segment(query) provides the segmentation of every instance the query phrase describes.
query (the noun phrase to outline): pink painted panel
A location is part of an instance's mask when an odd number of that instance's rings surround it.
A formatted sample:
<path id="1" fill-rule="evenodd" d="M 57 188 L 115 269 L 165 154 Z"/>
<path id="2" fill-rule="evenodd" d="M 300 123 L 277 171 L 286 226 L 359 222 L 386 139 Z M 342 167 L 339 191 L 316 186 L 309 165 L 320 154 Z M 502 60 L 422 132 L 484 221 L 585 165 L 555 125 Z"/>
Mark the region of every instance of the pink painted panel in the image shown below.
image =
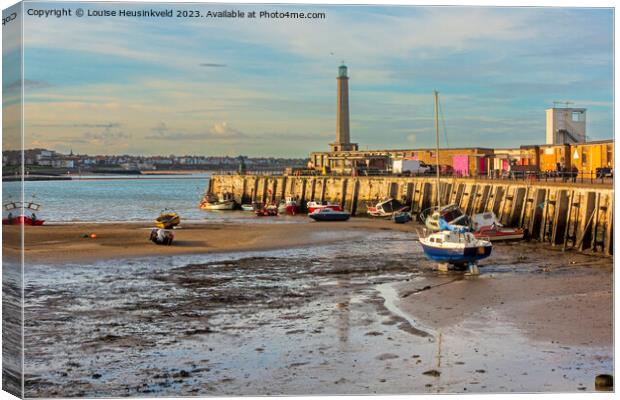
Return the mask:
<path id="1" fill-rule="evenodd" d="M 469 174 L 469 157 L 466 155 L 456 155 L 454 156 L 453 157 L 453 166 L 454 174 L 462 176 L 468 176 Z"/>

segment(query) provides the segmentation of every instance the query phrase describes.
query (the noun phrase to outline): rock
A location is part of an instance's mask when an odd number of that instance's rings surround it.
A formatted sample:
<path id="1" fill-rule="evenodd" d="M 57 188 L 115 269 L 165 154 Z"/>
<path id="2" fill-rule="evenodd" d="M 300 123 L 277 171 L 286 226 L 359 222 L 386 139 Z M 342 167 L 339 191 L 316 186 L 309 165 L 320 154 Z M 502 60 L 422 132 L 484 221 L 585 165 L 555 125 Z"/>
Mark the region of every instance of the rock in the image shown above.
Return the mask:
<path id="1" fill-rule="evenodd" d="M 98 379 L 102 377 L 102 375 L 97 373 L 96 373 L 92 375 L 92 379 Z"/>
<path id="2" fill-rule="evenodd" d="M 429 370 L 422 373 L 425 375 L 427 375 L 437 377 L 441 375 L 441 372 L 436 370 Z"/>

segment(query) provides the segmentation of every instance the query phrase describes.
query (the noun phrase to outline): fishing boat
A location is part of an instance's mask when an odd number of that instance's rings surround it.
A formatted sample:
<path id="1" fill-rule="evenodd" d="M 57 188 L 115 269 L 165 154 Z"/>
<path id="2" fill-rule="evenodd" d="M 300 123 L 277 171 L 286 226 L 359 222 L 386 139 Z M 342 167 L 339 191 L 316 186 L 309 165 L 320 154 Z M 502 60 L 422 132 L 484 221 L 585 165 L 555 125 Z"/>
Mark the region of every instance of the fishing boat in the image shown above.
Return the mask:
<path id="1" fill-rule="evenodd" d="M 278 212 L 281 214 L 295 215 L 297 211 L 298 206 L 297 202 L 294 197 L 290 196 L 285 199 L 281 200 L 281 201 L 278 206 Z"/>
<path id="2" fill-rule="evenodd" d="M 199 206 L 201 210 L 233 210 L 236 204 L 233 197 L 232 193 L 223 193 L 218 196 L 211 194 L 206 194 Z"/>
<path id="3" fill-rule="evenodd" d="M 162 229 L 171 229 L 180 224 L 180 216 L 173 210 L 168 208 L 161 211 L 159 216 L 156 218 L 155 223 L 156 227 Z"/>
<path id="4" fill-rule="evenodd" d="M 524 236 L 524 230 L 520 228 L 516 228 L 504 227 L 497 219 L 493 211 L 489 212 L 481 213 L 472 216 L 472 227 L 474 236 L 478 238 L 487 238 L 492 241 L 513 240 L 521 240 Z"/>
<path id="5" fill-rule="evenodd" d="M 277 216 L 278 214 L 278 209 L 276 205 L 272 204 L 262 205 L 262 203 L 260 208 L 256 208 L 255 211 L 256 216 L 264 217 L 265 216 Z"/>
<path id="6" fill-rule="evenodd" d="M 3 225 L 25 225 L 38 226 L 43 225 L 45 221 L 37 216 L 37 214 L 41 208 L 40 204 L 32 202 L 8 202 L 3 204 L 3 217 L 2 221 Z"/>
<path id="7" fill-rule="evenodd" d="M 350 213 L 346 211 L 339 210 L 335 210 L 330 208 L 321 208 L 323 209 L 318 209 L 307 215 L 311 218 L 316 221 L 347 221 L 350 217 Z"/>
<path id="8" fill-rule="evenodd" d="M 390 197 L 389 199 L 379 202 L 374 206 L 368 207 L 367 212 L 370 216 L 377 217 L 391 217 L 395 213 L 404 211 L 407 207 L 398 201 Z"/>
<path id="9" fill-rule="evenodd" d="M 463 212 L 459 206 L 455 204 L 450 204 L 445 206 L 428 208 L 420 213 L 420 218 L 427 228 L 432 231 L 440 231 L 440 219 L 443 219 L 446 223 L 463 227 L 469 227 L 471 222 L 469 216 Z"/>
<path id="10" fill-rule="evenodd" d="M 391 218 L 393 222 L 401 224 L 408 222 L 412 220 L 411 216 L 409 212 L 403 212 L 405 211 L 401 212 L 395 212 L 392 216 Z"/>
<path id="11" fill-rule="evenodd" d="M 419 241 L 427 258 L 438 262 L 456 265 L 466 265 L 474 263 L 490 256 L 492 251 L 492 243 L 488 240 L 477 238 L 470 232 L 462 232 L 447 230 L 431 233 L 428 235 L 419 237 Z"/>
<path id="12" fill-rule="evenodd" d="M 312 213 L 317 210 L 327 208 L 337 211 L 342 211 L 342 207 L 338 203 L 326 202 L 321 202 L 311 201 L 307 203 L 307 208 L 309 213 Z"/>

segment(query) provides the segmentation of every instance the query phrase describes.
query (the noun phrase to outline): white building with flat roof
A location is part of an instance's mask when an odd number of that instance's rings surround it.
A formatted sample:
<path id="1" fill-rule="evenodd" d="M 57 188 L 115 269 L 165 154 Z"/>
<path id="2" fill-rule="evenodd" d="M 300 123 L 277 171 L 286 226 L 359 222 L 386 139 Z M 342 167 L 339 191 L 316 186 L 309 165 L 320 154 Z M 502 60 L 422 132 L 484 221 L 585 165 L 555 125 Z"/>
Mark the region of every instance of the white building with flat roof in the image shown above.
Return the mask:
<path id="1" fill-rule="evenodd" d="M 563 144 L 582 143 L 586 142 L 586 108 L 554 108 L 546 109 L 546 144 Z"/>

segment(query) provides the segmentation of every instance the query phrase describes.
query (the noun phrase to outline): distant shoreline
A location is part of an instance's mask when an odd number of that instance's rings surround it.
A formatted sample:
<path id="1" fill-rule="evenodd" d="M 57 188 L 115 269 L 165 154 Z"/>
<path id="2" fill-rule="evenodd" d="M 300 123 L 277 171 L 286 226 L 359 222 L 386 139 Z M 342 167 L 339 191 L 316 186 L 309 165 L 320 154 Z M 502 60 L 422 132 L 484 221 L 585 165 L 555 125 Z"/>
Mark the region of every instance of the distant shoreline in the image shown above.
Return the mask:
<path id="1" fill-rule="evenodd" d="M 205 179 L 205 176 L 197 177 L 192 175 L 201 174 L 207 174 L 211 175 L 212 171 L 205 171 L 194 170 L 190 171 L 152 171 L 144 172 L 141 174 L 129 174 L 125 175 L 112 173 L 106 174 L 89 174 L 85 176 L 72 174 L 68 175 L 27 175 L 23 177 L 23 181 L 57 181 L 80 180 L 135 180 L 144 179 L 140 177 L 148 176 L 148 179 L 157 179 L 158 175 L 169 177 L 175 177 L 179 179 Z M 10 176 L 2 176 L 2 182 L 17 182 L 22 180 L 22 177 L 18 175 L 14 175 Z M 159 178 L 162 179 L 170 179 L 168 178 Z"/>

